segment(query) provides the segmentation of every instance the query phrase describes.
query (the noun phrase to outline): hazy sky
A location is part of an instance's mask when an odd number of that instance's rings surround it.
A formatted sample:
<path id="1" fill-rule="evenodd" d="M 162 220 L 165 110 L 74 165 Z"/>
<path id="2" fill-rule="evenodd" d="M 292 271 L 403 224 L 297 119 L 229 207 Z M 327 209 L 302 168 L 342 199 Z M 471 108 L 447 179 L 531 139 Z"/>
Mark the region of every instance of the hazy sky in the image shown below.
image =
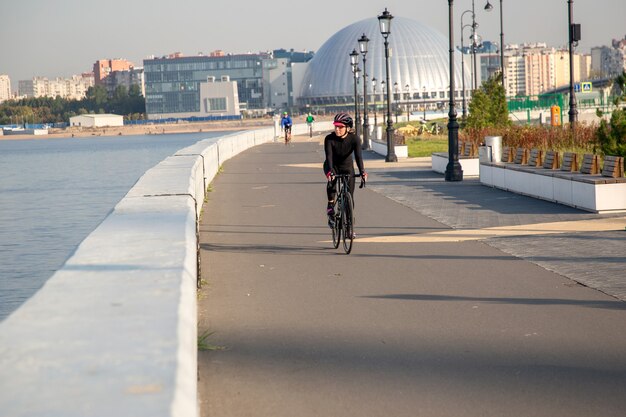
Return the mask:
<path id="1" fill-rule="evenodd" d="M 0 73 L 11 76 L 13 90 L 17 89 L 17 81 L 35 76 L 64 77 L 91 70 L 95 60 L 109 58 L 126 58 L 141 67 L 143 59 L 150 55 L 159 56 L 174 52 L 190 55 L 220 49 L 228 53 L 239 53 L 265 51 L 279 48 L 316 51 L 329 37 L 342 28 L 365 18 L 375 18 L 386 6 L 393 15 L 414 19 L 448 35 L 448 2 L 444 0 L 327 0 L 270 2 L 257 0 L 110 0 L 97 2 L 88 0 L 0 0 Z M 550 46 L 567 45 L 567 0 L 503 0 L 505 43 L 545 42 Z M 578 50 L 588 53 L 592 46 L 608 45 L 612 39 L 623 38 L 626 34 L 626 0 L 574 0 L 574 22 L 582 24 L 582 39 Z M 480 35 L 486 40 L 499 41 L 499 0 L 491 0 L 495 10 L 489 13 L 483 10 L 486 0 L 474 0 Z M 455 44 L 459 45 L 460 13 L 472 7 L 472 0 L 455 0 Z M 465 16 L 464 23 L 469 23 L 470 13 Z M 381 36 L 378 32 L 367 36 Z"/>

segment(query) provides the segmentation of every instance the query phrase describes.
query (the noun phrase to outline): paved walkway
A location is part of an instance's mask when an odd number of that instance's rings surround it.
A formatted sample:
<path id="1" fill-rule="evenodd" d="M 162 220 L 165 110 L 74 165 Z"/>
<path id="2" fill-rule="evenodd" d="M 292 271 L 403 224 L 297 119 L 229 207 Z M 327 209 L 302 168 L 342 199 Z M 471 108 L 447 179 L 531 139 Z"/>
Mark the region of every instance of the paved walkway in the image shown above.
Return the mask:
<path id="1" fill-rule="evenodd" d="M 428 160 L 413 160 L 390 164 L 367 152 L 368 189 L 356 191 L 357 239 L 351 256 L 331 248 L 324 212 L 324 178 L 321 172 L 322 150 L 317 141 L 300 138 L 292 147 L 271 143 L 250 150 L 227 162 L 214 182 L 205 207 L 200 232 L 203 281 L 199 304 L 199 333 L 211 334 L 207 341 L 217 349 L 199 353 L 199 385 L 202 416 L 491 416 L 514 415 L 557 416 L 621 416 L 626 408 L 626 308 L 626 280 L 624 257 L 626 242 L 624 215 L 601 216 L 481 186 L 475 179 L 451 184 L 430 170 Z"/>

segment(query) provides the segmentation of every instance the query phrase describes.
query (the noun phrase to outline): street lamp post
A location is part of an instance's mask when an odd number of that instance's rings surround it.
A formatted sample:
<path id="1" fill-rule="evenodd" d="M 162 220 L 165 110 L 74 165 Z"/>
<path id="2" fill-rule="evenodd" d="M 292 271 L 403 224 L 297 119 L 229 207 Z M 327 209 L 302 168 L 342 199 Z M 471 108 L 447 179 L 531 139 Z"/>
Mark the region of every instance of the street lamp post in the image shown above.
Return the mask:
<path id="1" fill-rule="evenodd" d="M 426 120 L 426 88 L 427 87 L 423 86 L 423 92 L 422 96 L 423 100 L 423 117 L 424 123 Z"/>
<path id="2" fill-rule="evenodd" d="M 410 91 L 409 93 L 410 87 L 408 83 L 406 86 L 405 84 L 405 90 L 406 104 L 407 120 L 407 124 L 410 120 L 409 104 L 410 98 Z"/>
<path id="3" fill-rule="evenodd" d="M 376 138 L 377 139 L 378 139 L 377 134 L 377 95 L 376 87 L 377 79 L 374 77 L 372 80 L 373 101 L 374 126 L 374 130 Z"/>
<path id="4" fill-rule="evenodd" d="M 355 111 L 355 126 L 357 137 L 360 133 L 360 129 L 359 102 L 357 86 L 358 80 L 358 71 L 357 73 L 358 65 L 358 54 L 354 48 L 353 51 L 349 54 L 352 67 L 353 76 L 354 80 L 354 89 Z"/>
<path id="5" fill-rule="evenodd" d="M 581 38 L 580 35 L 580 25 L 574 24 L 572 23 L 573 17 L 573 0 L 568 0 L 568 14 L 569 36 L 569 69 L 570 73 L 569 98 L 569 117 L 570 127 L 573 131 L 578 118 L 578 114 L 576 101 L 574 87 L 573 53 L 573 49 Z"/>
<path id="6" fill-rule="evenodd" d="M 473 90 L 478 89 L 477 76 L 477 68 L 476 51 L 477 47 L 476 40 L 476 32 L 477 24 L 475 20 L 475 13 L 474 0 L 472 0 L 472 45 L 473 67 Z"/>
<path id="7" fill-rule="evenodd" d="M 366 55 L 368 51 L 368 44 L 369 40 L 364 33 L 358 40 L 359 48 L 361 53 L 363 57 L 363 137 L 362 150 L 369 150 L 369 135 L 368 112 L 367 75 L 366 59 Z"/>
<path id="8" fill-rule="evenodd" d="M 392 135 L 393 129 L 391 117 L 391 109 L 390 74 L 389 51 L 388 38 L 391 32 L 390 29 L 391 21 L 394 17 L 386 9 L 378 16 L 380 31 L 384 39 L 385 52 L 386 72 L 387 104 L 387 126 L 386 130 L 387 142 L 387 153 L 385 161 L 388 162 L 397 162 L 397 158 L 395 151 Z"/>
<path id="9" fill-rule="evenodd" d="M 395 115 L 395 122 L 397 125 L 398 121 L 398 109 L 400 100 L 399 91 L 399 87 L 397 82 L 394 82 L 394 99 L 395 107 L 394 111 Z"/>
<path id="10" fill-rule="evenodd" d="M 505 79 L 504 66 L 504 45 L 503 22 L 503 9 L 502 5 L 504 0 L 500 0 L 500 59 L 500 63 L 502 79 L 502 87 L 505 88 Z M 492 11 L 493 7 L 488 0 L 484 8 L 487 11 Z M 506 95 L 506 89 L 505 92 Z"/>
<path id="11" fill-rule="evenodd" d="M 381 82 L 381 89 L 383 105 L 386 103 L 386 82 L 387 81 L 383 80 Z M 383 118 L 383 125 L 386 125 L 386 111 L 384 111 L 382 112 Z"/>
<path id="12" fill-rule="evenodd" d="M 465 56 L 464 47 L 464 29 L 467 27 L 473 27 L 473 25 L 467 24 L 463 25 L 463 18 L 466 13 L 474 13 L 470 10 L 465 10 L 461 15 L 461 54 L 462 62 L 461 60 L 462 82 L 462 120 L 465 121 L 467 116 L 466 97 L 465 76 L 464 54 Z M 473 74 L 472 77 L 473 80 Z"/>
<path id="13" fill-rule="evenodd" d="M 448 134 L 449 160 L 446 168 L 445 177 L 445 181 L 462 181 L 463 177 L 463 172 L 458 159 L 458 134 L 459 126 L 457 120 L 457 115 L 455 107 L 455 93 L 454 50 L 453 12 L 453 0 L 448 0 L 449 6 L 449 48 L 450 72 L 449 76 L 450 80 L 450 90 Z"/>

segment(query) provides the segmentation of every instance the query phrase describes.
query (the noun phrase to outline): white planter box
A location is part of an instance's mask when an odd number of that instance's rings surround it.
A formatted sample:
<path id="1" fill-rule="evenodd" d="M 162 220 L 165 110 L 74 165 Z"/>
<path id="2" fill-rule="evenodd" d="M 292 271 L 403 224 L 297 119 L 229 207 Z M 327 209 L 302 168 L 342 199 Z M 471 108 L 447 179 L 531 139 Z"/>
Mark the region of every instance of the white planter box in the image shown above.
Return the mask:
<path id="1" fill-rule="evenodd" d="M 388 143 L 374 140 L 371 140 L 370 142 L 372 150 L 376 153 L 383 156 L 387 156 L 387 144 Z M 395 145 L 394 148 L 395 153 L 398 158 L 408 158 L 408 146 L 404 145 Z"/>

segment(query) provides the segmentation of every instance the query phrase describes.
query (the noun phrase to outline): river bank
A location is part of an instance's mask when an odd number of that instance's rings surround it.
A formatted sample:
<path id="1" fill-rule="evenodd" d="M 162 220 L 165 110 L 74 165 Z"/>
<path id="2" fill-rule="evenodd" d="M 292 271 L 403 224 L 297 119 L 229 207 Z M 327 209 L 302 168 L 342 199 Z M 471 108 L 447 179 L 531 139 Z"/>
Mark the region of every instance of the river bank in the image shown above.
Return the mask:
<path id="1" fill-rule="evenodd" d="M 265 119 L 247 119 L 231 121 L 189 122 L 172 123 L 168 124 L 134 125 L 128 125 L 116 127 L 100 127 L 96 128 L 74 127 L 70 127 L 63 129 L 50 128 L 47 135 L 34 135 L 30 134 L 18 135 L 0 135 L 0 140 L 39 139 L 102 136 L 115 136 L 140 135 L 185 133 L 238 130 L 248 130 L 263 127 L 273 126 L 274 123 L 272 119 L 267 118 Z"/>

